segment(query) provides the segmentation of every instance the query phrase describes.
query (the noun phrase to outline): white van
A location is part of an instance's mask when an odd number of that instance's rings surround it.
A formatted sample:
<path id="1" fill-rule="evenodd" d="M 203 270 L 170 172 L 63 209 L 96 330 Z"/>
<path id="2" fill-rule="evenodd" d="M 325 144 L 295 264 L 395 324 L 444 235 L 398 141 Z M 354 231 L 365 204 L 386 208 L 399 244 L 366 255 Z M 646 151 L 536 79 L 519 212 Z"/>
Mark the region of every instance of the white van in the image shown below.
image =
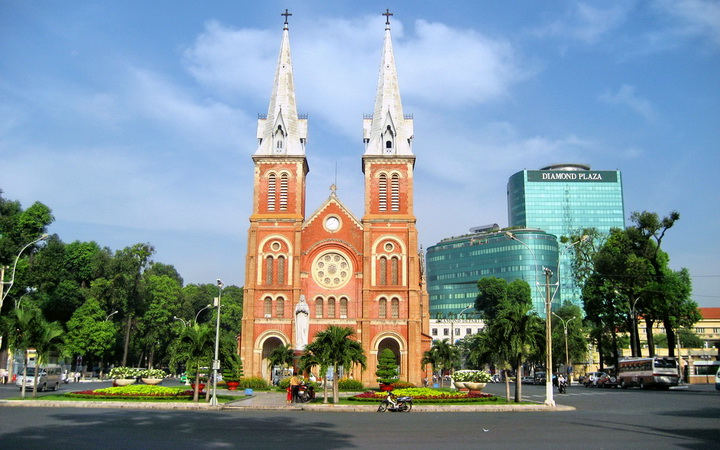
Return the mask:
<path id="1" fill-rule="evenodd" d="M 38 391 L 45 391 L 49 389 L 58 390 L 62 380 L 62 370 L 61 366 L 54 364 L 40 366 L 40 371 L 37 380 Z M 22 372 L 17 374 L 16 385 L 21 388 L 25 384 L 26 389 L 34 389 L 34 383 L 36 370 L 36 366 L 27 366 L 26 378 L 23 377 Z"/>
<path id="2" fill-rule="evenodd" d="M 718 371 L 715 376 L 715 386 L 716 390 L 720 391 L 720 369 L 718 369 Z"/>

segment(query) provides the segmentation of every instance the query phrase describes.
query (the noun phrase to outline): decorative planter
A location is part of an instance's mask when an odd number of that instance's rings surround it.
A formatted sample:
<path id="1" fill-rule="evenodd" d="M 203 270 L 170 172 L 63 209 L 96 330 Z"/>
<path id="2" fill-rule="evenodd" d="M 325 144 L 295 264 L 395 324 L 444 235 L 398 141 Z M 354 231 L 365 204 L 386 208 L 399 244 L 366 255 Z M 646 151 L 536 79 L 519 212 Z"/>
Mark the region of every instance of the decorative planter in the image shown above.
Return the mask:
<path id="1" fill-rule="evenodd" d="M 134 384 L 136 381 L 135 377 L 131 379 L 114 379 L 113 382 L 114 386 L 126 386 Z"/>
<path id="2" fill-rule="evenodd" d="M 202 392 L 206 386 L 205 383 L 200 383 L 198 386 L 198 392 Z M 195 390 L 195 384 L 193 383 L 191 383 L 191 386 L 192 390 Z"/>
<path id="3" fill-rule="evenodd" d="M 393 384 L 380 383 L 380 389 L 383 391 L 391 391 L 395 388 L 391 385 Z"/>
<path id="4" fill-rule="evenodd" d="M 160 384 L 163 380 L 162 378 L 141 378 L 142 382 L 148 385 L 156 385 Z"/>
<path id="5" fill-rule="evenodd" d="M 228 390 L 237 390 L 238 386 L 239 386 L 239 382 L 235 381 L 227 381 L 226 384 Z"/>
<path id="6" fill-rule="evenodd" d="M 467 388 L 467 382 L 461 381 L 454 381 L 454 385 L 456 389 L 460 390 L 461 389 Z"/>
<path id="7" fill-rule="evenodd" d="M 473 391 L 480 391 L 485 387 L 487 383 L 467 382 L 465 382 L 465 387 Z"/>

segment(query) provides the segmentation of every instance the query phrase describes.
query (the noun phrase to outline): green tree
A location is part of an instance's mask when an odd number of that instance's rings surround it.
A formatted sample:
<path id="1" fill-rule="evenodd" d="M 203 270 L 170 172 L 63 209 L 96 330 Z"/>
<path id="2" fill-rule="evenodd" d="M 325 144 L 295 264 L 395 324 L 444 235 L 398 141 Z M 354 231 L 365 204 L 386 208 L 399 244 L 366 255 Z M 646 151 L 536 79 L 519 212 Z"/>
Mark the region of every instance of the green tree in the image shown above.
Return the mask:
<path id="1" fill-rule="evenodd" d="M 9 340 L 9 347 L 14 353 L 23 355 L 23 380 L 27 379 L 28 354 L 28 350 L 33 344 L 34 339 L 33 332 L 39 328 L 36 325 L 38 321 L 40 312 L 34 308 L 28 309 L 14 309 L 11 316 L 5 319 L 6 324 L 4 329 L 13 331 L 8 334 Z M 26 387 L 24 382 L 21 387 L 21 397 L 25 399 Z"/>
<path id="2" fill-rule="evenodd" d="M 176 312 L 176 306 L 180 296 L 181 288 L 176 278 L 165 275 L 150 275 L 144 274 L 144 294 L 146 303 L 144 312 L 138 323 L 137 327 L 144 353 L 148 356 L 148 367 L 153 368 L 156 363 L 156 353 L 160 352 L 160 360 L 164 360 L 165 350 L 169 344 L 172 336 L 173 318 Z"/>
<path id="3" fill-rule="evenodd" d="M 391 384 L 398 381 L 398 366 L 396 356 L 394 352 L 388 348 L 386 348 L 379 354 L 377 369 L 375 373 L 378 382 L 384 384 Z"/>
<path id="4" fill-rule="evenodd" d="M 292 367 L 294 360 L 294 351 L 291 345 L 287 344 L 288 345 L 281 345 L 273 349 L 268 356 L 268 368 L 271 373 L 272 369 L 276 366 L 280 366 L 284 368 L 288 367 Z"/>
<path id="5" fill-rule="evenodd" d="M 354 364 L 360 365 L 364 371 L 366 367 L 366 359 L 361 345 L 358 341 L 354 339 L 355 335 L 353 328 L 345 327 L 331 326 L 326 329 L 319 332 L 315 335 L 314 341 L 307 346 L 310 350 L 314 354 L 329 367 L 333 367 L 333 400 L 336 405 L 339 401 L 338 382 L 338 367 L 342 366 L 349 371 Z"/>
<path id="6" fill-rule="evenodd" d="M 205 324 L 200 325 L 196 323 L 182 329 L 182 333 L 173 350 L 170 362 L 172 367 L 176 367 L 180 362 L 184 362 L 188 372 L 194 373 L 195 379 L 195 385 L 193 398 L 194 402 L 199 402 L 199 395 L 200 373 L 202 367 L 208 367 L 213 358 L 215 329 Z"/>
<path id="7" fill-rule="evenodd" d="M 38 316 L 38 320 L 34 324 L 35 328 L 32 333 L 33 337 L 31 344 L 36 349 L 36 369 L 35 371 L 33 397 L 36 397 L 38 389 L 38 376 L 41 368 L 47 361 L 52 353 L 60 354 L 63 347 L 63 337 L 64 331 L 61 325 L 56 322 L 49 322 Z"/>
<path id="8" fill-rule="evenodd" d="M 77 309 L 67 324 L 66 350 L 73 356 L 88 356 L 94 360 L 99 360 L 101 368 L 103 365 L 104 357 L 113 347 L 116 341 L 117 331 L 114 323 L 106 319 L 109 313 L 102 310 L 97 299 L 91 298 Z"/>
<path id="9" fill-rule="evenodd" d="M 430 364 L 433 368 L 433 372 L 437 372 L 442 385 L 444 378 L 444 371 L 451 373 L 454 368 L 459 366 L 460 362 L 460 351 L 457 347 L 450 343 L 448 339 L 442 340 L 433 340 L 430 350 L 424 352 L 421 364 Z"/>
<path id="10" fill-rule="evenodd" d="M 572 303 L 566 302 L 563 306 L 553 313 L 552 320 L 553 324 L 552 328 L 553 356 L 554 366 L 565 365 L 566 351 L 566 340 L 567 342 L 568 362 L 571 366 L 573 361 L 584 361 L 587 355 L 587 347 L 588 343 L 585 337 L 586 333 L 582 326 L 584 314 L 580 308 Z"/>

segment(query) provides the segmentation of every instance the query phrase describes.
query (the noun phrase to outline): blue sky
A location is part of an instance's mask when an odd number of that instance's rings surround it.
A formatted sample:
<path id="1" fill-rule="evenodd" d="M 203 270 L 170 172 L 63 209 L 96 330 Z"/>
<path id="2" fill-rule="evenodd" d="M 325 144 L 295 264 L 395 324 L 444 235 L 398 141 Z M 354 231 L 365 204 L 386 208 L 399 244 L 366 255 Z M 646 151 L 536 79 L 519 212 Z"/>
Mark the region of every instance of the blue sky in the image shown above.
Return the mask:
<path id="1" fill-rule="evenodd" d="M 695 300 L 702 306 L 720 306 L 718 169 L 720 165 L 720 2 L 714 0 L 530 1 L 289 1 L 66 1 L 38 2 L 3 0 L 0 4 L 0 183 L 6 198 L 20 200 L 25 208 L 38 199 L 52 208 L 56 219 L 50 230 L 67 242 L 93 240 L 114 250 L 143 241 L 156 246 L 155 260 L 175 265 L 187 283 L 211 283 L 220 276 L 227 284 L 244 285 L 244 264 L 251 199 L 257 113 L 266 113 L 280 43 L 284 8 L 290 9 L 290 34 L 298 108 L 309 115 L 307 215 L 327 198 L 337 175 L 339 198 L 359 217 L 363 216 L 362 114 L 372 112 L 387 7 L 392 11 L 392 34 L 405 112 L 415 114 L 416 211 L 421 242 L 425 248 L 445 237 L 463 234 L 471 227 L 494 222 L 507 226 L 506 182 L 514 172 L 562 162 L 586 163 L 595 169 L 623 171 L 626 217 L 633 211 L 680 212 L 681 219 L 664 240 L 673 268 L 688 267 L 693 277 Z"/>

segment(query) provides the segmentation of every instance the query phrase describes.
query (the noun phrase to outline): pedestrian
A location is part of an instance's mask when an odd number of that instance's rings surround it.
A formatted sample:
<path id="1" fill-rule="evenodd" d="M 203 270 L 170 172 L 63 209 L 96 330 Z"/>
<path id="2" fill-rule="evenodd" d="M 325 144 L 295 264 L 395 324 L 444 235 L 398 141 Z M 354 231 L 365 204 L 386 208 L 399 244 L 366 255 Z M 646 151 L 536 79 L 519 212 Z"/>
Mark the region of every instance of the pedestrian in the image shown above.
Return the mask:
<path id="1" fill-rule="evenodd" d="M 5 384 L 7 383 L 7 370 L 3 368 L 0 368 L 0 383 Z"/>
<path id="2" fill-rule="evenodd" d="M 81 374 L 79 371 L 76 371 L 74 375 L 75 383 L 79 383 Z"/>
<path id="3" fill-rule="evenodd" d="M 300 380 L 298 376 L 297 377 L 297 372 L 293 372 L 293 375 L 290 380 L 290 386 L 291 390 L 292 402 L 294 403 L 298 401 L 298 397 L 300 384 Z"/>

